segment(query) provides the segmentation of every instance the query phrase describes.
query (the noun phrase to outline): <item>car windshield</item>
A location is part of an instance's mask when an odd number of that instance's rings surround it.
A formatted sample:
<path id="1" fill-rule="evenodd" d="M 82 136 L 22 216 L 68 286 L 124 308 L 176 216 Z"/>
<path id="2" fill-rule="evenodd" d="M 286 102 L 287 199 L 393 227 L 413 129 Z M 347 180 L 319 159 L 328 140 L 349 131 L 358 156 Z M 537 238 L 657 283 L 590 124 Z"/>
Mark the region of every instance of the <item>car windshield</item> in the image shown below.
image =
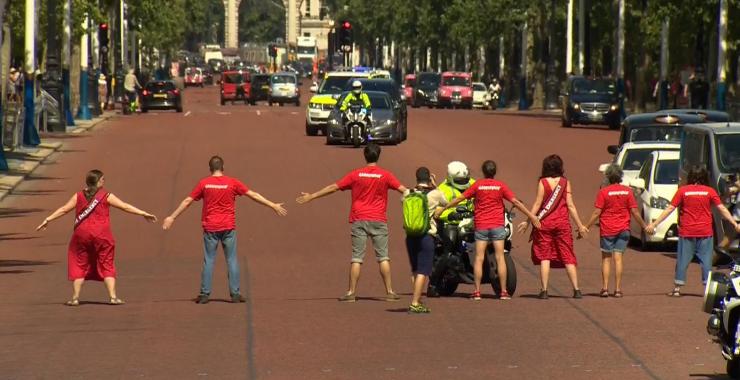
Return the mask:
<path id="1" fill-rule="evenodd" d="M 237 73 L 228 73 L 223 75 L 223 77 L 224 83 L 237 84 L 245 83 L 244 82 L 244 76 Z"/>
<path id="2" fill-rule="evenodd" d="M 421 74 L 417 79 L 418 87 L 423 88 L 438 88 L 440 81 L 440 76 L 436 74 Z"/>
<path id="3" fill-rule="evenodd" d="M 346 83 L 352 78 L 348 77 L 330 76 L 325 79 L 322 82 L 318 92 L 318 94 L 338 94 L 345 91 Z"/>
<path id="4" fill-rule="evenodd" d="M 264 84 L 268 83 L 269 79 L 269 77 L 264 75 L 256 75 L 258 76 L 254 76 L 252 81 L 256 83 L 257 84 Z"/>
<path id="5" fill-rule="evenodd" d="M 159 90 L 170 91 L 175 90 L 175 88 L 174 83 L 170 82 L 151 82 L 146 85 L 146 89 L 150 91 Z"/>
<path id="6" fill-rule="evenodd" d="M 629 138 L 627 142 L 654 141 L 673 141 L 680 142 L 681 138 L 682 126 L 672 125 L 660 125 L 656 126 L 644 126 L 632 127 L 629 132 Z"/>
<path id="7" fill-rule="evenodd" d="M 719 170 L 723 173 L 735 173 L 740 172 L 740 134 L 726 134 L 724 135 L 716 135 L 716 141 Z"/>
<path id="8" fill-rule="evenodd" d="M 470 80 L 468 77 L 460 76 L 446 76 L 448 77 L 443 77 L 442 82 L 443 86 L 470 86 Z"/>
<path id="9" fill-rule="evenodd" d="M 399 89 L 395 86 L 395 82 L 385 81 L 367 80 L 362 81 L 363 91 L 374 91 L 385 92 L 392 96 L 399 94 Z M 344 91 L 350 91 L 352 88 L 352 82 L 355 80 L 348 80 L 345 86 Z"/>
<path id="10" fill-rule="evenodd" d="M 316 53 L 316 47 L 314 46 L 298 46 L 296 51 L 298 55 L 299 54 L 312 55 Z"/>
<path id="11" fill-rule="evenodd" d="M 582 79 L 578 79 L 573 81 L 573 94 L 607 94 L 611 95 L 615 93 L 615 86 L 614 82 L 610 80 L 600 79 L 594 80 Z"/>
<path id="12" fill-rule="evenodd" d="M 276 84 L 295 84 L 296 82 L 295 77 L 294 77 L 290 75 L 273 75 L 271 78 L 271 83 Z"/>
<path id="13" fill-rule="evenodd" d="M 486 91 L 486 89 L 485 85 L 477 83 L 479 84 L 473 84 L 473 90 L 476 91 Z"/>
<path id="14" fill-rule="evenodd" d="M 655 149 L 629 149 L 624 155 L 622 163 L 622 170 L 640 170 L 644 162 L 647 158 Z"/>
<path id="15" fill-rule="evenodd" d="M 674 185 L 678 183 L 679 160 L 659 160 L 656 167 L 653 180 L 656 185 Z"/>

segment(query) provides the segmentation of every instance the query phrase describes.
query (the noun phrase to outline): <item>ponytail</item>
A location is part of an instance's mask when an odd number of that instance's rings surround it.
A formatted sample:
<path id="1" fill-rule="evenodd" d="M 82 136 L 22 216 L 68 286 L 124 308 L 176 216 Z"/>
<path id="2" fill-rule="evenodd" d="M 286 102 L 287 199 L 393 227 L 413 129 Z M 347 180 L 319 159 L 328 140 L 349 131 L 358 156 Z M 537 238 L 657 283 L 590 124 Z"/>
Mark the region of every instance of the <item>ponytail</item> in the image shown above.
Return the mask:
<path id="1" fill-rule="evenodd" d="M 103 176 L 103 172 L 99 170 L 95 169 L 88 172 L 86 176 L 86 187 L 83 191 L 83 193 L 88 202 L 91 201 L 99 189 L 97 185 L 100 180 Z"/>

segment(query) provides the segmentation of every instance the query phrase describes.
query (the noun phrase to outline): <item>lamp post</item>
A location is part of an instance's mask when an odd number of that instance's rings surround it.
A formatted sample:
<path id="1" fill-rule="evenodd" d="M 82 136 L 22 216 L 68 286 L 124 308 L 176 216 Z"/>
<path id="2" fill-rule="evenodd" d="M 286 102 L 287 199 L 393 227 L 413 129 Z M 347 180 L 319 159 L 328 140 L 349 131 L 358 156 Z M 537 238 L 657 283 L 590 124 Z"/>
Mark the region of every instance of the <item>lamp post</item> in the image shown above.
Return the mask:
<path id="1" fill-rule="evenodd" d="M 725 99 L 727 90 L 725 80 L 726 82 L 726 64 L 727 34 L 728 10 L 728 4 L 727 0 L 720 0 L 719 9 L 718 42 L 718 52 L 717 57 L 718 61 L 717 68 L 717 82 L 718 80 L 717 90 L 716 109 L 723 111 L 726 109 L 726 99 Z"/>
<path id="2" fill-rule="evenodd" d="M 555 73 L 554 56 L 554 48 L 553 37 L 555 34 L 555 26 L 554 22 L 555 14 L 556 0 L 551 0 L 551 10 L 548 27 L 549 31 L 547 50 L 547 65 L 546 72 L 545 95 L 545 100 L 544 109 L 554 109 L 559 108 L 558 99 L 558 80 Z"/>
<path id="3" fill-rule="evenodd" d="M 35 84 L 36 86 L 35 77 L 36 63 L 35 54 L 36 20 L 36 0 L 25 0 L 25 61 L 24 67 L 26 75 L 24 86 L 24 97 L 25 115 L 23 131 L 23 145 L 33 147 L 40 145 L 40 138 L 35 125 Z"/>
<path id="4" fill-rule="evenodd" d="M 521 57 L 520 78 L 519 82 L 520 88 L 520 96 L 518 106 L 518 110 L 527 110 L 529 106 L 527 98 L 527 53 L 528 43 L 527 39 L 528 25 L 526 19 L 521 29 Z"/>
<path id="5" fill-rule="evenodd" d="M 71 4 L 72 0 L 63 0 L 64 2 L 63 28 L 62 55 L 61 54 L 62 70 L 63 102 L 63 114 L 65 119 L 66 125 L 74 126 L 74 120 L 70 106 L 71 102 L 70 89 L 70 77 L 69 73 L 71 58 Z"/>
<path id="6" fill-rule="evenodd" d="M 83 28 L 84 32 L 80 41 L 80 64 L 81 62 L 79 87 L 80 89 L 80 97 L 79 108 L 77 116 L 81 119 L 88 120 L 92 119 L 88 101 L 88 91 L 89 87 L 88 82 L 88 59 L 89 51 L 87 30 L 89 26 L 89 17 L 87 14 L 83 21 Z"/>
<path id="7" fill-rule="evenodd" d="M 60 60 L 61 54 L 60 33 L 58 33 L 58 26 L 56 14 L 56 10 L 58 5 L 58 0 L 47 0 L 47 45 L 46 68 L 46 73 L 44 78 L 43 87 L 57 102 L 57 117 L 47 119 L 47 127 L 50 131 L 61 132 L 66 131 L 63 103 L 64 104 L 61 64 Z"/>

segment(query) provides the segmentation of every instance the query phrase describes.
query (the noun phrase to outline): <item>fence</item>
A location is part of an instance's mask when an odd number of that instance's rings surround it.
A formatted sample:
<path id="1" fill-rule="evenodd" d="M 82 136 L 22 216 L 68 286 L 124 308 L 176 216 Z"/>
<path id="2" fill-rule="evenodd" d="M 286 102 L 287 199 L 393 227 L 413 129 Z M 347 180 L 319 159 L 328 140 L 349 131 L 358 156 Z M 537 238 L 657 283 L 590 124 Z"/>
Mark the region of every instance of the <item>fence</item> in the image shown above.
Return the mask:
<path id="1" fill-rule="evenodd" d="M 16 150 L 22 146 L 22 136 L 25 113 L 25 109 L 21 103 L 16 101 L 9 101 L 4 103 L 2 133 L 0 137 L 2 140 L 2 146 L 11 150 Z"/>

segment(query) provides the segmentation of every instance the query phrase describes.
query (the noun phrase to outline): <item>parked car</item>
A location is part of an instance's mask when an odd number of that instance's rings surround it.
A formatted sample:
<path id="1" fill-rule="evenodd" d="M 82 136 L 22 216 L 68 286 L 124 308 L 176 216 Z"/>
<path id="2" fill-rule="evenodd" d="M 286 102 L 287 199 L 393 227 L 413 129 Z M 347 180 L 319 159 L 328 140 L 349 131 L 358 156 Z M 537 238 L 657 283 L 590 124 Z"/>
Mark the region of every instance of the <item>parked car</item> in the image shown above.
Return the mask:
<path id="1" fill-rule="evenodd" d="M 416 76 L 416 86 L 413 92 L 412 107 L 428 106 L 429 108 L 437 106 L 438 98 L 437 92 L 440 84 L 441 78 L 440 73 L 428 72 L 422 72 Z"/>
<path id="2" fill-rule="evenodd" d="M 232 105 L 236 101 L 242 101 L 246 104 L 248 103 L 251 97 L 251 92 L 250 73 L 239 71 L 224 71 L 221 75 L 220 103 L 223 107 L 227 101 L 231 101 Z"/>
<path id="3" fill-rule="evenodd" d="M 399 108 L 393 106 L 393 101 L 391 97 L 388 93 L 379 91 L 366 91 L 371 103 L 372 109 L 372 124 L 369 130 L 370 141 L 381 143 L 398 144 L 402 142 L 403 138 L 406 134 L 406 126 L 400 122 L 401 117 Z M 349 143 L 349 137 L 344 128 L 343 117 L 342 113 L 339 109 L 339 105 L 341 101 L 350 91 L 342 93 L 337 103 L 332 109 L 328 118 L 327 125 L 326 141 L 328 145 L 344 143 Z"/>
<path id="4" fill-rule="evenodd" d="M 637 178 L 631 180 L 630 185 L 634 190 L 638 211 L 647 222 L 655 220 L 669 205 L 678 188 L 679 180 L 678 176 L 680 152 L 673 150 L 668 151 L 658 150 L 650 153 L 640 170 Z M 630 228 L 631 236 L 640 240 L 642 250 L 648 250 L 655 243 L 664 243 L 670 241 L 674 242 L 678 240 L 678 213 L 674 212 L 662 223 L 656 227 L 655 234 L 651 235 L 645 233 L 644 229 L 632 218 Z"/>
<path id="5" fill-rule="evenodd" d="M 635 114 L 627 117 L 622 123 L 619 141 L 618 145 L 611 145 L 607 147 L 607 151 L 612 154 L 616 154 L 620 146 L 627 142 L 646 141 L 661 141 L 680 142 L 683 129 L 686 124 L 695 124 L 704 122 L 701 117 L 696 115 L 671 113 L 663 111 L 653 113 Z"/>
<path id="6" fill-rule="evenodd" d="M 326 127 L 328 118 L 331 111 L 337 103 L 337 100 L 341 95 L 348 80 L 355 78 L 367 78 L 369 73 L 364 73 L 349 71 L 335 71 L 326 73 L 320 84 L 314 83 L 311 87 L 311 92 L 315 94 L 311 98 L 308 106 L 306 110 L 306 121 L 305 126 L 307 136 L 313 136 L 317 135 L 320 129 L 326 135 Z"/>
<path id="7" fill-rule="evenodd" d="M 249 103 L 253 105 L 258 101 L 266 101 L 269 99 L 270 79 L 270 74 L 251 74 L 251 91 Z"/>
<path id="8" fill-rule="evenodd" d="M 413 100 L 413 96 L 416 80 L 416 74 L 407 74 L 404 78 L 404 84 L 402 85 L 404 100 L 407 105 L 411 105 Z"/>
<path id="9" fill-rule="evenodd" d="M 593 79 L 580 76 L 572 76 L 567 79 L 564 90 L 561 94 L 562 127 L 570 127 L 574 124 L 598 124 L 607 125 L 611 129 L 619 129 L 621 118 L 621 112 L 619 106 L 619 97 L 616 91 L 616 82 L 611 79 Z"/>
<path id="10" fill-rule="evenodd" d="M 296 106 L 300 106 L 300 91 L 298 85 L 298 79 L 295 73 L 288 72 L 279 72 L 271 75 L 269 84 L 270 86 L 268 94 L 268 104 L 278 103 L 281 107 L 285 103 L 292 103 Z"/>
<path id="11" fill-rule="evenodd" d="M 407 107 L 405 102 L 401 95 L 402 95 L 402 90 L 394 80 L 390 79 L 380 79 L 358 78 L 348 80 L 343 91 L 350 91 L 352 88 L 352 83 L 356 80 L 360 81 L 363 87 L 363 91 L 379 91 L 387 93 L 391 98 L 393 108 L 398 108 L 400 112 L 400 122 L 405 126 L 407 122 Z"/>
<path id="12" fill-rule="evenodd" d="M 437 95 L 438 100 L 437 107 L 445 107 L 454 108 L 461 107 L 471 109 L 473 105 L 473 100 L 472 77 L 470 73 L 456 72 L 445 72 L 441 74 L 441 79 Z"/>
<path id="13" fill-rule="evenodd" d="M 622 168 L 624 174 L 622 184 L 629 185 L 631 180 L 637 178 L 640 171 L 644 163 L 653 151 L 672 151 L 679 152 L 681 147 L 680 143 L 676 142 L 630 142 L 622 145 L 615 156 L 611 164 L 615 164 Z M 606 163 L 599 166 L 599 171 L 603 173 L 611 163 Z"/>
<path id="14" fill-rule="evenodd" d="M 184 76 L 184 87 L 194 86 L 198 86 L 202 88 L 204 84 L 204 80 L 203 73 L 201 69 L 196 67 L 189 67 L 185 69 Z"/>
<path id="15" fill-rule="evenodd" d="M 473 108 L 480 108 L 485 109 L 489 108 L 490 104 L 490 95 L 484 83 L 480 82 L 473 82 Z"/>
<path id="16" fill-rule="evenodd" d="M 145 113 L 152 109 L 163 110 L 171 109 L 177 112 L 183 112 L 181 93 L 172 81 L 152 81 L 147 83 L 141 93 L 141 112 Z"/>

